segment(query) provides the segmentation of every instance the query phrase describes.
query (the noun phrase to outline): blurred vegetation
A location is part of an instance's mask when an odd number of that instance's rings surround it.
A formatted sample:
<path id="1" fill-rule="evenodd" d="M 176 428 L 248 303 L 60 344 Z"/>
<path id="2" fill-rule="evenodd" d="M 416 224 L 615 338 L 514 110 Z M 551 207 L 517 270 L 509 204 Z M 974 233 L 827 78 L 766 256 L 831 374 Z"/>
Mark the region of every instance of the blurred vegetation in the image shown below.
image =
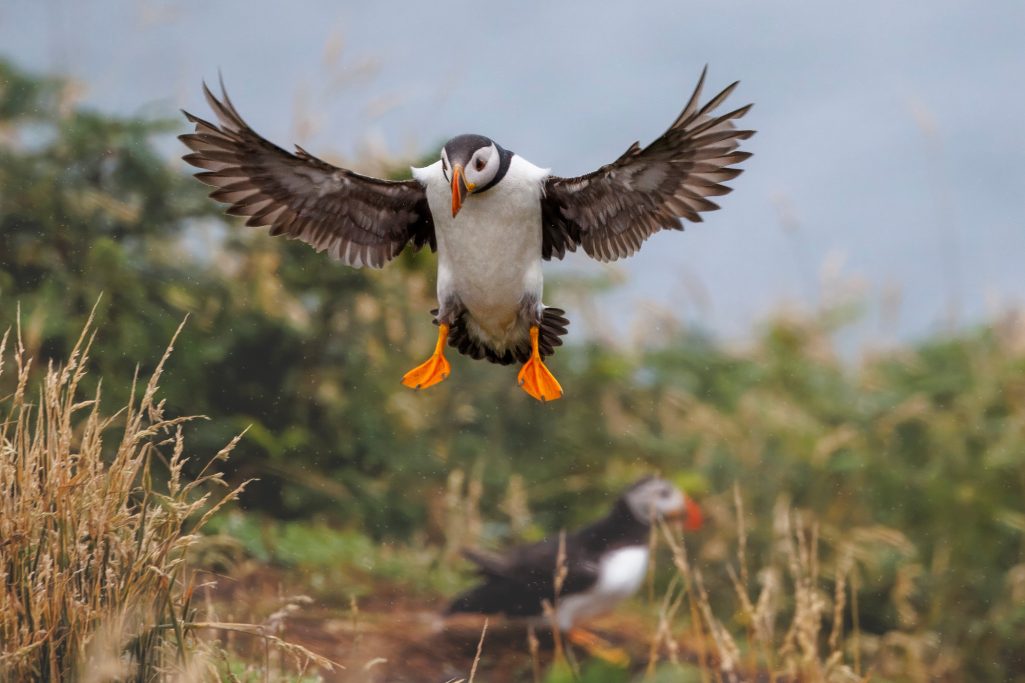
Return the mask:
<path id="1" fill-rule="evenodd" d="M 189 459 L 181 427 L 190 416 L 165 417 L 156 393 L 167 353 L 148 379 L 143 378 L 141 395 L 110 417 L 101 412 L 101 391 L 82 401 L 81 382 L 87 375 L 93 331 L 88 323 L 65 360 L 47 368 L 36 387 L 30 380 L 35 359 L 27 355 L 19 335 L 0 334 L 0 377 L 15 390 L 0 397 L 0 571 L 5 586 L 0 595 L 0 681 L 94 681 L 217 680 L 229 655 L 210 634 L 217 631 L 239 632 L 262 639 L 265 648 L 294 659 L 297 673 L 315 665 L 331 671 L 333 663 L 299 646 L 280 639 L 264 624 L 213 622 L 193 600 L 198 581 L 188 561 L 203 540 L 202 529 L 220 508 L 231 503 L 243 486 L 213 495 L 210 490 L 225 487 L 222 475 L 210 466 L 228 458 L 236 439 L 212 456 L 194 480 L 180 476 Z M 5 375 L 5 361 L 14 367 L 13 378 Z M 164 471 L 161 484 L 155 485 L 154 471 Z"/>
<path id="2" fill-rule="evenodd" d="M 0 61 L 0 322 L 14 324 L 18 305 L 29 355 L 65 359 L 97 297 L 104 342 L 92 351 L 93 364 L 113 402 L 124 403 L 138 362 L 163 346 L 185 314 L 190 316 L 164 386 L 167 414 L 208 414 L 213 420 L 189 427 L 192 447 L 212 453 L 247 426 L 252 427 L 234 454 L 234 480 L 257 477 L 242 499 L 253 519 L 275 519 L 341 534 L 338 548 L 315 534 L 303 550 L 300 532 L 281 531 L 263 551 L 274 562 L 319 546 L 324 557 L 363 553 L 368 540 L 439 549 L 439 561 L 450 562 L 455 544 L 529 538 L 599 515 L 621 487 L 640 474 L 660 469 L 702 499 L 712 521 L 695 551 L 709 583 L 730 583 L 719 569 L 736 537 L 730 518 L 735 483 L 753 520 L 768 520 L 780 503 L 807 511 L 819 521 L 823 543 L 853 557 L 859 627 L 868 637 L 898 630 L 920 634 L 920 660 L 956 680 L 1025 680 L 1025 327 L 1015 318 L 845 364 L 833 351 L 834 316 L 776 318 L 739 351 L 679 326 L 648 330 L 643 347 L 627 350 L 589 340 L 561 350 L 551 365 L 567 390 L 566 399 L 547 406 L 529 400 L 515 385 L 515 370 L 453 357 L 453 377 L 428 393 L 409 393 L 397 381 L 433 347 L 433 256 L 406 254 L 382 272 L 346 269 L 300 244 L 277 241 L 226 218 L 182 168 L 158 153 L 155 144 L 185 124 L 101 115 L 75 106 L 60 80 L 35 78 Z M 571 311 L 589 295 L 587 283 L 568 283 L 545 297 Z M 751 523 L 751 554 L 774 553 L 770 523 Z M 221 520 L 219 529 L 247 530 L 256 522 Z"/>

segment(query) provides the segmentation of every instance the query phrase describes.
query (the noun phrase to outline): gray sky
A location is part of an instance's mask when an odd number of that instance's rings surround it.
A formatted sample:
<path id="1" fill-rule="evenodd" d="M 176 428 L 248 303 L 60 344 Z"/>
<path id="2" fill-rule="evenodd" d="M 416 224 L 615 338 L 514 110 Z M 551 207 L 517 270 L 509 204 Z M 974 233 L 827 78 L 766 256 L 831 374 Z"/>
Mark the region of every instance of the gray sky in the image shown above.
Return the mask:
<path id="1" fill-rule="evenodd" d="M 967 324 L 1025 302 L 1025 93 L 1020 85 L 1025 68 L 1025 2 L 875 1 L 844 3 L 647 0 L 643 3 L 554 2 L 476 3 L 447 0 L 424 2 L 170 2 L 7 0 L 0 8 L 0 53 L 31 69 L 70 73 L 85 85 L 85 102 L 115 113 L 167 113 L 182 105 L 206 115 L 198 84 L 222 71 L 237 106 L 259 132 L 285 146 L 298 141 L 315 153 L 353 154 L 369 142 L 396 154 L 422 151 L 459 132 L 480 132 L 561 176 L 586 172 L 617 157 L 635 138 L 646 144 L 674 119 L 706 62 L 712 89 L 742 79 L 732 104 L 757 103 L 745 122 L 760 132 L 748 145 L 755 153 L 719 212 L 683 233 L 654 236 L 638 256 L 617 266 L 594 265 L 578 254 L 572 267 L 587 274 L 622 273 L 626 285 L 605 303 L 619 305 L 629 318 L 662 308 L 728 338 L 740 338 L 779 306 L 812 307 L 841 291 L 859 291 L 871 310 L 849 338 L 874 344 L 924 335 L 955 321 Z"/>

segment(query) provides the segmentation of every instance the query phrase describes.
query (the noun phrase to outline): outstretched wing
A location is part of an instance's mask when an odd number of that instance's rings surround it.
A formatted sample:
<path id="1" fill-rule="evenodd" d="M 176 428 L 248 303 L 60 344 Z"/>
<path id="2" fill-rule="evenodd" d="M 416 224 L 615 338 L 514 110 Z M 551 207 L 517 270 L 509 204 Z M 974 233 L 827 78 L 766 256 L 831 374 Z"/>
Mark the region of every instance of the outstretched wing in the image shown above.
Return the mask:
<path id="1" fill-rule="evenodd" d="M 423 187 L 416 181 L 390 181 L 368 177 L 332 165 L 297 147 L 294 155 L 261 137 L 240 117 L 221 84 L 221 100 L 217 99 L 204 84 L 204 93 L 219 122 L 214 124 L 186 112 L 182 112 L 195 126 L 195 132 L 178 136 L 193 152 L 183 157 L 187 163 L 204 170 L 195 176 L 215 188 L 210 197 L 230 205 L 226 213 L 247 217 L 247 226 L 270 226 L 270 233 L 301 240 L 351 266 L 382 267 L 410 243 L 417 249 L 425 245 L 436 248 L 434 228 Z"/>
<path id="2" fill-rule="evenodd" d="M 634 254 L 648 237 L 662 229 L 683 230 L 680 219 L 701 222 L 701 212 L 719 209 L 706 197 L 726 194 L 732 190 L 721 183 L 737 177 L 742 170 L 732 167 L 751 156 L 748 152 L 738 151 L 739 142 L 753 135 L 754 131 L 737 129 L 733 122 L 745 115 L 752 104 L 718 116 L 711 114 L 739 84 L 734 83 L 699 108 L 699 102 L 707 66 L 688 104 L 666 132 L 642 150 L 636 142 L 616 161 L 588 174 L 574 178 L 548 177 L 542 202 L 543 220 L 542 257 L 560 259 L 580 245 L 590 257 L 603 261 L 612 261 Z"/>

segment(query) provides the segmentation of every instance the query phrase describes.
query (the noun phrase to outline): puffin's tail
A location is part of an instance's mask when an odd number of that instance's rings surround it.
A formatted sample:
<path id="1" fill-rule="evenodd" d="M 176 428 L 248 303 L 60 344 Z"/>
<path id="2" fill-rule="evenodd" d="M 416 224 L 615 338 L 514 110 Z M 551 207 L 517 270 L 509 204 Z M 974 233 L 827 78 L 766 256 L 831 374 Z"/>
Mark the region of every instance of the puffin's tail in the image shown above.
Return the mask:
<path id="1" fill-rule="evenodd" d="M 516 363 L 524 363 L 530 358 L 531 352 L 529 340 L 525 340 L 518 347 L 507 349 L 501 353 L 484 344 L 467 330 L 466 314 L 464 312 L 452 326 L 449 333 L 449 345 L 455 348 L 461 353 L 476 359 L 486 359 L 494 363 L 505 365 Z M 542 314 L 538 347 L 541 357 L 545 358 L 553 354 L 556 346 L 561 346 L 563 342 L 561 338 L 566 334 L 569 321 L 565 316 L 565 311 L 555 307 L 545 307 Z M 436 309 L 433 314 L 437 314 Z"/>
<path id="2" fill-rule="evenodd" d="M 569 321 L 565 316 L 565 310 L 553 307 L 547 307 L 543 310 L 539 339 L 539 350 L 541 357 L 545 358 L 553 354 L 556 347 L 563 344 L 561 337 L 566 334 Z M 529 347 L 526 355 L 521 362 L 526 361 L 529 356 Z"/>
<path id="3" fill-rule="evenodd" d="M 446 611 L 447 614 L 460 613 L 471 613 L 494 614 L 504 611 L 508 590 L 498 586 L 490 580 L 457 596 L 448 607 Z"/>

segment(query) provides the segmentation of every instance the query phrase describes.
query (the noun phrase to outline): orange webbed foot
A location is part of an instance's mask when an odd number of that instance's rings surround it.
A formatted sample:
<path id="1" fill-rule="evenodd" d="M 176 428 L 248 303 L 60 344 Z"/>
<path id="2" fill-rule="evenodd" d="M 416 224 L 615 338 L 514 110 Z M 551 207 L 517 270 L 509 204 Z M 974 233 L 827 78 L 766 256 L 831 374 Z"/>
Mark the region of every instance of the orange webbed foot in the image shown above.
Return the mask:
<path id="1" fill-rule="evenodd" d="M 546 402 L 556 400 L 563 396 L 563 391 L 559 383 L 540 358 L 538 347 L 538 329 L 535 325 L 530 330 L 532 345 L 532 355 L 521 369 L 518 375 L 518 384 L 524 391 L 539 401 Z"/>
<path id="2" fill-rule="evenodd" d="M 439 327 L 439 336 L 434 353 L 423 363 L 405 374 L 402 380 L 402 384 L 413 389 L 424 389 L 439 383 L 448 377 L 451 371 L 449 363 L 442 353 L 449 329 L 448 325 L 442 323 Z"/>
<path id="3" fill-rule="evenodd" d="M 630 658 L 626 651 L 610 643 L 596 634 L 579 627 L 573 627 L 566 634 L 569 641 L 582 648 L 593 656 L 619 667 L 629 666 Z"/>
<path id="4" fill-rule="evenodd" d="M 431 356 L 428 360 L 405 374 L 402 380 L 402 384 L 412 389 L 425 389 L 439 383 L 448 377 L 450 373 L 450 364 L 444 356 L 439 354 Z"/>

